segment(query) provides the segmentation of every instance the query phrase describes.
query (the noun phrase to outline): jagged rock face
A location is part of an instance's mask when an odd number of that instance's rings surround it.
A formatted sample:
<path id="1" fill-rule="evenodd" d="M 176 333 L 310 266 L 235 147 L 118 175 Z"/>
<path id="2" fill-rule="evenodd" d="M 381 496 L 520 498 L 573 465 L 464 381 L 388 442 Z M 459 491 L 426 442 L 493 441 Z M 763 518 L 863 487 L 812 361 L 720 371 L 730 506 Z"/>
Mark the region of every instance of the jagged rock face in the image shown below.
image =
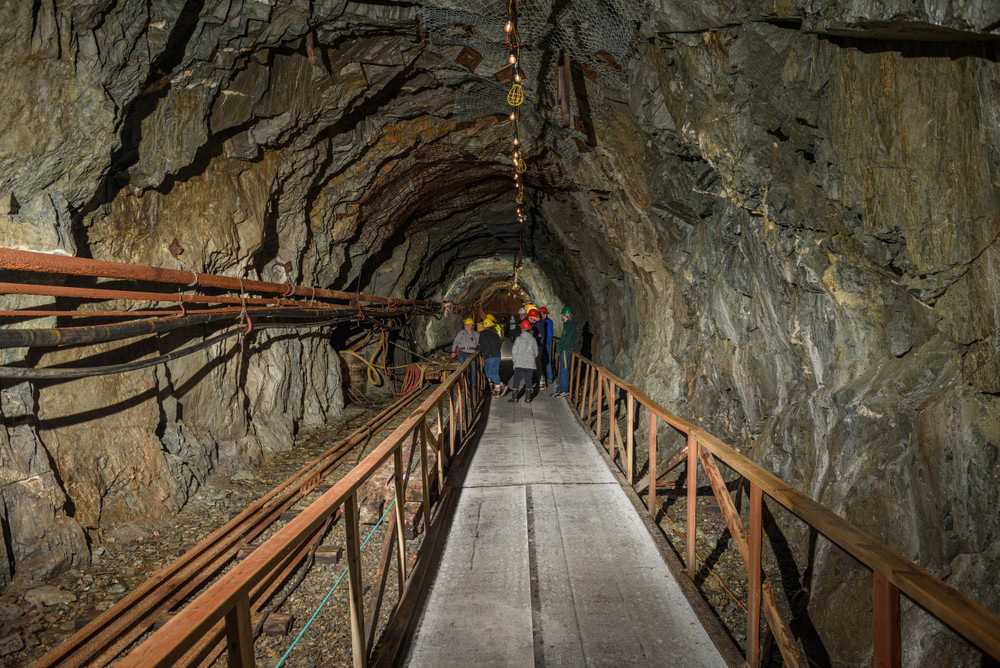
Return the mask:
<path id="1" fill-rule="evenodd" d="M 185 3 L 95 0 L 64 3 L 9 3 L 0 14 L 0 53 L 10 94 L 0 97 L 0 231 L 5 245 L 173 267 L 166 245 L 178 238 L 186 265 L 204 271 L 285 281 L 280 263 L 292 261 L 291 281 L 400 296 L 462 300 L 509 274 L 522 246 L 527 257 L 520 284 L 550 307 L 573 306 L 592 355 L 876 536 L 994 609 L 1000 608 L 1000 521 L 995 498 L 1000 476 L 1000 187 L 1000 10 L 991 2 L 777 2 L 768 4 L 658 0 L 651 5 L 623 86 L 608 81 L 588 109 L 593 148 L 567 163 L 552 147 L 525 142 L 531 215 L 522 238 L 514 222 L 508 125 L 492 117 L 461 123 L 455 117 L 455 48 L 427 43 L 415 7 L 329 1 L 189 0 Z M 96 381 L 3 386 L 0 460 L 6 551 L 0 574 L 41 577 L 87 558 L 84 530 L 138 518 L 168 517 L 209 474 L 243 467 L 287 446 L 296 428 L 325 421 L 342 406 L 340 362 L 325 337 L 266 335 L 151 370 Z M 867 663 L 870 642 L 857 624 L 870 609 L 868 573 L 776 512 L 800 571 L 787 580 L 800 632 L 818 637 L 836 664 Z M 956 647 L 921 615 L 905 625 L 907 652 L 929 666 Z M 426 348 L 446 342 L 459 323 L 454 316 L 414 327 Z M 49 365 L 75 358 L 69 351 L 32 355 L 31 361 Z M 24 359 L 25 351 L 4 351 L 4 362 Z M 4 303 L 23 306 L 45 301 L 20 297 Z"/>

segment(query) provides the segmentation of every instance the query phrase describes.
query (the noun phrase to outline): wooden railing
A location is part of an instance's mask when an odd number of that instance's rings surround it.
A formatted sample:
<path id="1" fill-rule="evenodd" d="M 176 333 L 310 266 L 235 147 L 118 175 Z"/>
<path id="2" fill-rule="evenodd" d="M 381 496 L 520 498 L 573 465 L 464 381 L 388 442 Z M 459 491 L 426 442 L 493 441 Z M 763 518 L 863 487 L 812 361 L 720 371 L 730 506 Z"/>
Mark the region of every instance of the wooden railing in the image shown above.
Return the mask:
<path id="1" fill-rule="evenodd" d="M 761 664 L 760 621 L 762 609 L 786 665 L 805 666 L 807 660 L 780 611 L 772 587 L 761 567 L 762 507 L 765 494 L 865 565 L 873 573 L 874 633 L 874 665 L 879 666 L 901 666 L 900 591 L 985 653 L 1000 661 L 1000 618 L 902 555 L 883 544 L 697 426 L 669 412 L 636 387 L 576 353 L 571 366 L 571 402 L 587 427 L 592 427 L 603 445 L 603 416 L 605 403 L 609 411 L 607 446 L 613 462 L 619 454 L 626 481 L 642 490 L 634 481 L 636 463 L 634 454 L 637 405 L 647 408 L 649 445 L 648 506 L 650 514 L 657 520 L 657 479 L 685 461 L 687 493 L 686 568 L 692 580 L 696 571 L 695 537 L 698 464 L 700 460 L 747 573 L 748 585 L 746 662 L 752 668 Z M 722 477 L 717 458 L 749 482 L 748 531 Z M 661 420 L 687 436 L 687 443 L 657 472 L 657 429 Z M 621 433 L 617 418 L 619 390 L 625 393 L 625 435 Z"/>
<path id="2" fill-rule="evenodd" d="M 429 468 L 429 449 L 436 454 L 436 487 L 439 494 L 444 483 L 444 467 L 472 429 L 484 397 L 480 355 L 476 354 L 467 360 L 421 403 L 420 407 L 366 457 L 307 508 L 181 610 L 174 617 L 116 665 L 132 668 L 185 664 L 198 652 L 199 642 L 221 624 L 225 627 L 229 667 L 254 665 L 253 630 L 250 617 L 251 601 L 260 583 L 266 581 L 288 557 L 302 548 L 322 530 L 328 520 L 341 512 L 344 518 L 353 662 L 355 667 L 366 666 L 373 646 L 377 609 L 365 616 L 360 555 L 359 515 L 359 490 L 391 457 L 394 512 L 384 540 L 394 542 L 396 567 L 402 599 L 408 585 L 407 548 L 404 536 L 404 505 L 410 465 L 404 462 L 406 443 L 410 443 L 408 460 L 419 446 L 420 477 L 422 484 L 422 519 L 425 536 L 430 528 L 432 513 L 431 487 L 434 474 Z M 374 587 L 381 593 L 391 568 L 380 568 Z"/>

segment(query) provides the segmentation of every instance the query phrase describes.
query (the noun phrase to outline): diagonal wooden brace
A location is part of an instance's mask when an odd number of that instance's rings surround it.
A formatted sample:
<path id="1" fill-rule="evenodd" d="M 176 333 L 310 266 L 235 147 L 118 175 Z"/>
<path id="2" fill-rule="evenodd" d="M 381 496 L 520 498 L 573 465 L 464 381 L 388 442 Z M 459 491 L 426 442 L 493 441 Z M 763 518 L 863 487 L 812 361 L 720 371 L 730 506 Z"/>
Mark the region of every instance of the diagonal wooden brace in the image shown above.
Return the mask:
<path id="1" fill-rule="evenodd" d="M 749 543 L 738 511 L 729 493 L 713 454 L 704 448 L 698 448 L 701 461 L 725 520 L 745 567 L 749 564 Z M 762 598 L 762 607 L 771 630 L 787 665 L 805 668 L 806 662 L 787 622 L 781 614 L 770 582 L 764 573 L 761 580 Z"/>

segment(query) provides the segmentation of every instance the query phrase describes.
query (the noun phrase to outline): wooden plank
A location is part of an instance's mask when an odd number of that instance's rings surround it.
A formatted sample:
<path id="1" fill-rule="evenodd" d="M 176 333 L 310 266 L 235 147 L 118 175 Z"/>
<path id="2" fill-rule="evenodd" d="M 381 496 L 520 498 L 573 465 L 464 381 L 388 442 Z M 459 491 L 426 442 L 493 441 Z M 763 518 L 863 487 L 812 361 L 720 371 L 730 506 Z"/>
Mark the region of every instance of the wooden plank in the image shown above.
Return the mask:
<path id="1" fill-rule="evenodd" d="M 569 380 L 569 400 L 572 405 L 576 395 L 576 387 L 575 382 L 577 359 L 575 355 L 571 355 L 570 359 Z"/>
<path id="2" fill-rule="evenodd" d="M 873 622 L 874 642 L 874 650 L 873 665 L 877 668 L 901 668 L 900 603 L 900 590 L 875 570 L 873 574 L 873 600 L 874 618 Z"/>
<path id="3" fill-rule="evenodd" d="M 749 559 L 747 563 L 748 591 L 747 620 L 747 662 L 750 668 L 757 668 L 760 664 L 760 643 L 761 585 L 762 510 L 762 492 L 758 486 L 751 484 L 750 489 L 749 518 L 749 538 L 748 547 Z"/>
<path id="4" fill-rule="evenodd" d="M 649 418 L 649 458 L 648 462 L 649 474 L 649 478 L 653 480 L 657 480 L 656 471 L 657 445 L 657 416 L 655 412 L 650 411 Z M 655 522 L 658 521 L 657 503 L 657 492 L 656 485 L 650 485 L 648 491 L 648 495 L 649 511 Z"/>
<path id="5" fill-rule="evenodd" d="M 633 395 L 627 392 L 627 423 L 626 436 L 627 440 L 626 447 L 626 467 L 627 471 L 626 476 L 629 486 L 633 485 L 634 469 L 634 431 L 635 401 Z"/>
<path id="6" fill-rule="evenodd" d="M 252 668 L 255 664 L 253 629 L 250 614 L 250 602 L 248 596 L 242 596 L 237 600 L 236 605 L 225 615 L 225 625 L 227 642 L 228 664 L 229 668 Z"/>
<path id="7" fill-rule="evenodd" d="M 749 543 L 738 512 L 726 486 L 724 479 L 711 453 L 699 447 L 700 458 L 716 499 L 744 565 L 747 569 L 750 560 Z M 766 574 L 761 574 L 762 606 L 786 665 L 805 667 L 805 659 L 800 650 L 788 625 L 781 612 Z"/>
<path id="8" fill-rule="evenodd" d="M 339 563 L 342 553 L 342 546 L 321 546 L 317 547 L 313 560 L 314 563 L 330 565 Z M 255 550 L 260 546 L 256 544 L 242 546 L 237 554 L 237 558 L 241 560 L 246 558 Z"/>
<path id="9" fill-rule="evenodd" d="M 358 507 L 356 495 L 352 494 L 345 502 L 345 537 L 347 556 L 350 612 L 353 664 L 355 668 L 363 668 L 367 665 L 367 661 L 362 576 L 362 567 L 360 559 L 360 534 L 358 520 Z"/>
<path id="10" fill-rule="evenodd" d="M 453 390 L 450 390 L 448 394 L 449 404 L 449 456 L 450 458 L 454 457 L 455 450 L 456 430 L 455 403 Z"/>
<path id="11" fill-rule="evenodd" d="M 689 577 L 694 580 L 697 569 L 696 551 L 697 507 L 697 478 L 698 444 L 693 435 L 689 434 L 687 445 L 687 568 Z"/>

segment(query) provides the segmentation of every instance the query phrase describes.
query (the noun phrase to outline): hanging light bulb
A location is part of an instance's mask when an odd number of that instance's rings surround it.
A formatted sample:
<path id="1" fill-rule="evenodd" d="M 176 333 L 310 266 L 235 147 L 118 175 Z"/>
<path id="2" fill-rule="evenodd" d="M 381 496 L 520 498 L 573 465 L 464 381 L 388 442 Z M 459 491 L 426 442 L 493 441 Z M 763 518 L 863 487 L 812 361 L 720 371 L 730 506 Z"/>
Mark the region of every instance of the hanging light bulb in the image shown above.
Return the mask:
<path id="1" fill-rule="evenodd" d="M 516 160 L 519 156 L 519 151 L 515 150 L 513 155 Z"/>
<path id="2" fill-rule="evenodd" d="M 505 25 L 505 32 L 509 33 L 513 30 L 513 25 L 512 21 L 508 20 L 508 21 Z"/>
<path id="3" fill-rule="evenodd" d="M 517 59 L 516 55 L 512 52 L 509 57 L 509 63 L 513 65 L 517 63 Z"/>
<path id="4" fill-rule="evenodd" d="M 515 146 L 519 146 L 520 143 L 518 138 L 516 136 L 513 141 L 513 145 Z"/>
<path id="5" fill-rule="evenodd" d="M 516 117 L 515 112 L 511 112 L 511 113 L 509 116 L 510 120 L 513 121 L 517 118 Z"/>
<path id="6" fill-rule="evenodd" d="M 514 78 L 515 82 L 519 82 L 521 81 L 521 77 L 519 73 L 515 73 Z"/>

